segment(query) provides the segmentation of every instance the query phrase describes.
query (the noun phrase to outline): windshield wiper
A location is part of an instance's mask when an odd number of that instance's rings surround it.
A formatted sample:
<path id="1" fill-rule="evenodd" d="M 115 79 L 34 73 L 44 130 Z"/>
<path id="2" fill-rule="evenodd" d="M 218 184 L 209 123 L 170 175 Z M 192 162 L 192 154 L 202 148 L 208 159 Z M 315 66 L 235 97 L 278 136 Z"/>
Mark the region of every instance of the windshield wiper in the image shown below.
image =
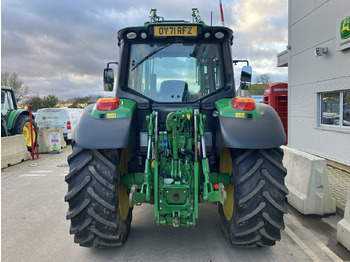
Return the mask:
<path id="1" fill-rule="evenodd" d="M 141 60 L 132 68 L 132 72 L 134 70 L 141 64 L 149 58 L 155 54 L 168 47 L 172 44 L 170 43 L 163 43 L 163 44 L 159 46 L 153 50 Z"/>

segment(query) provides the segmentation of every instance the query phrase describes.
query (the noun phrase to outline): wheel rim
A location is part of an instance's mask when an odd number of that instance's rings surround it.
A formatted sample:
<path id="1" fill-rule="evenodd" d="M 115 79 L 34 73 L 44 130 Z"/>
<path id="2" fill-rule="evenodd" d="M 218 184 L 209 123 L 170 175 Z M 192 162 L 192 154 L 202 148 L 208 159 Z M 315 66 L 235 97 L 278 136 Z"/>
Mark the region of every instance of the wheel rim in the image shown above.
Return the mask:
<path id="1" fill-rule="evenodd" d="M 129 209 L 129 201 L 127 191 L 127 187 L 122 185 L 120 185 L 118 189 L 119 195 L 119 207 L 121 218 L 124 220 L 126 220 L 128 215 Z"/>
<path id="2" fill-rule="evenodd" d="M 231 219 L 233 215 L 234 201 L 234 192 L 233 185 L 229 185 L 224 187 L 226 192 L 227 192 L 227 198 L 225 203 L 223 206 L 223 212 L 226 219 L 229 220 Z M 228 148 L 224 148 L 221 153 L 220 160 L 220 173 L 228 173 L 231 177 L 232 175 L 232 160 L 231 156 L 230 151 Z"/>
<path id="3" fill-rule="evenodd" d="M 118 189 L 119 203 L 119 207 L 120 215 L 123 220 L 126 220 L 128 216 L 129 210 L 129 197 L 127 191 L 127 186 L 126 186 L 119 184 Z M 119 168 L 120 176 L 120 177 L 124 174 L 127 173 L 128 167 L 128 163 L 130 159 L 130 153 L 129 149 L 125 148 L 122 151 Z M 118 183 L 119 181 L 120 183 L 120 178 L 119 179 Z"/>
<path id="4" fill-rule="evenodd" d="M 27 122 L 27 124 L 26 122 L 23 128 L 23 133 L 25 140 L 26 144 L 28 147 L 32 146 L 31 143 L 31 128 L 34 136 L 35 136 L 35 131 L 34 126 L 29 123 L 31 122 Z M 33 138 L 33 143 L 35 142 Z"/>

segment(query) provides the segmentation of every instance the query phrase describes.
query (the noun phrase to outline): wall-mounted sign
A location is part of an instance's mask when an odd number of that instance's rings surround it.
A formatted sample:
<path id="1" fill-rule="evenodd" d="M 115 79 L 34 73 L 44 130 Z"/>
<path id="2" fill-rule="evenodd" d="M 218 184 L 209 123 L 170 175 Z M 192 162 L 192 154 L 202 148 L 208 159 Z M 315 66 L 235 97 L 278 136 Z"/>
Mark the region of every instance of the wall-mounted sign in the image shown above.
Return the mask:
<path id="1" fill-rule="evenodd" d="M 349 48 L 350 48 L 350 13 L 347 15 L 345 15 L 337 19 L 336 34 L 336 45 L 337 51 L 343 50 Z"/>

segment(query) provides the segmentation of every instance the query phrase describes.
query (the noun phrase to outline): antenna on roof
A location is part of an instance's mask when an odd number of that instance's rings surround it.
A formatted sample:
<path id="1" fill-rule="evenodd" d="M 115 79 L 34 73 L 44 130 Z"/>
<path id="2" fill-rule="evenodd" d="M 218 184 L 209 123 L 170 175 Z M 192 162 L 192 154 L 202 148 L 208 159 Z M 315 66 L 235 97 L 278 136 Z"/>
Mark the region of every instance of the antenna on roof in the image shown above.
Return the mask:
<path id="1" fill-rule="evenodd" d="M 192 8 L 192 13 L 193 23 L 203 23 L 203 22 L 200 17 L 199 12 L 197 8 Z"/>
<path id="2" fill-rule="evenodd" d="M 149 22 L 151 23 L 155 23 L 160 21 L 164 21 L 164 17 L 161 17 L 157 15 L 157 9 L 151 9 L 149 18 Z"/>
<path id="3" fill-rule="evenodd" d="M 225 26 L 224 21 L 224 16 L 223 11 L 222 2 L 223 1 L 219 0 L 220 10 L 221 16 L 222 26 Z"/>

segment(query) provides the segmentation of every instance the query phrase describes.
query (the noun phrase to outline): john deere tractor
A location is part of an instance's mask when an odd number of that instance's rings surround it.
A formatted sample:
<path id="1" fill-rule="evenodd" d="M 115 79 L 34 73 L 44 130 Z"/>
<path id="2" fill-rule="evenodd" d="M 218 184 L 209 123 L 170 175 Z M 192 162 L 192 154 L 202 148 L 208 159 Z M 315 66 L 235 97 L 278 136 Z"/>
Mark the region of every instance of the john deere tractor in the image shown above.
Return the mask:
<path id="1" fill-rule="evenodd" d="M 18 108 L 17 103 L 14 92 L 12 87 L 8 87 L 2 86 L 1 89 L 1 136 L 4 137 L 11 135 L 23 134 L 25 139 L 26 144 L 29 151 L 31 151 L 32 143 L 32 135 L 33 137 L 33 145 L 37 138 L 37 130 L 34 121 L 34 115 L 32 119 L 34 122 L 30 123 L 30 114 L 28 110 Z"/>
<path id="2" fill-rule="evenodd" d="M 156 14 L 156 10 L 152 9 L 148 20 L 143 26 L 126 28 L 118 31 L 119 62 L 109 62 L 103 76 L 105 91 L 112 91 L 114 87 L 114 74 L 111 65 L 118 64 L 116 98 L 101 98 L 97 103 L 87 106 L 82 114 L 75 131 L 75 140 L 72 144 L 72 153 L 68 158 L 70 170 L 65 179 L 68 184 L 68 192 L 64 198 L 70 206 L 66 218 L 71 220 L 70 234 L 74 234 L 74 242 L 86 247 L 110 247 L 124 245 L 130 231 L 133 208 L 143 203 L 153 204 L 155 224 L 176 227 L 194 227 L 199 219 L 199 204 L 211 202 L 217 204 L 222 231 L 231 245 L 240 247 L 273 246 L 280 238 L 280 232 L 284 227 L 283 215 L 287 212 L 285 197 L 288 191 L 284 184 L 286 170 L 282 164 L 283 152 L 279 147 L 286 139 L 282 123 L 273 108 L 264 104 L 257 104 L 250 98 L 236 97 L 233 64 L 240 61 L 232 61 L 231 48 L 234 36 L 230 28 L 206 25 L 201 19 L 197 9 L 192 9 L 192 21 L 168 21 Z M 250 86 L 252 71 L 248 64 L 242 68 L 240 88 L 245 91 Z"/>

